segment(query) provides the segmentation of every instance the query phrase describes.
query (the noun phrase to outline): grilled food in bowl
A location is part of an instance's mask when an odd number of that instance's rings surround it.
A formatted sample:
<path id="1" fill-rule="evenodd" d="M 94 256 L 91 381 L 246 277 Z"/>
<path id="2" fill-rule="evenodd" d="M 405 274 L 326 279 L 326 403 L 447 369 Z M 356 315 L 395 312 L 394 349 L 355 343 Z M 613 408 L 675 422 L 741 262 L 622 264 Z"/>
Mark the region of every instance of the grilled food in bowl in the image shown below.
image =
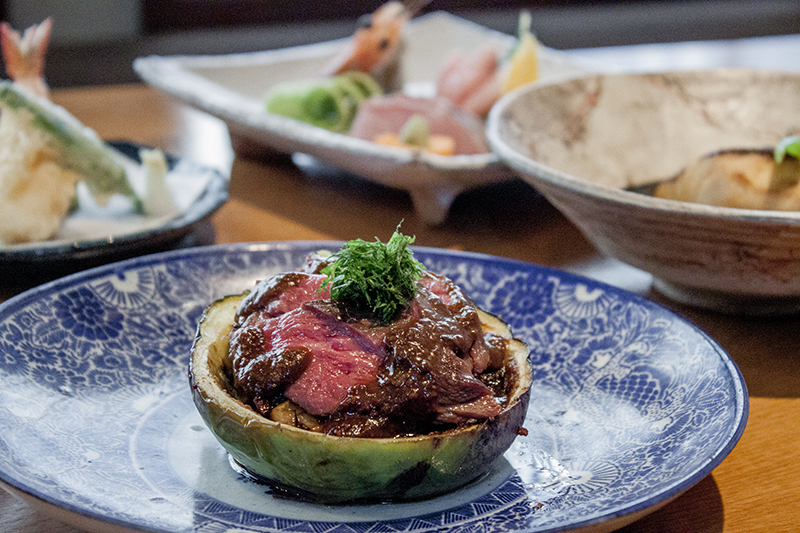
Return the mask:
<path id="1" fill-rule="evenodd" d="M 401 309 L 381 319 L 352 317 L 361 310 L 336 299 L 338 276 L 327 286 L 319 270 L 282 273 L 263 280 L 247 293 L 225 297 L 209 305 L 200 323 L 190 359 L 189 375 L 194 402 L 208 427 L 233 459 L 248 472 L 294 497 L 327 503 L 419 499 L 447 492 L 470 482 L 488 471 L 518 435 L 527 432 L 523 427 L 530 392 L 531 374 L 526 345 L 513 337 L 505 322 L 476 308 L 450 280 L 423 271 L 414 281 L 416 295 Z"/>
<path id="2" fill-rule="evenodd" d="M 721 69 L 650 74 L 597 75 L 526 87 L 504 97 L 492 110 L 487 127 L 489 141 L 495 152 L 571 220 L 602 253 L 654 274 L 654 287 L 667 296 L 684 303 L 731 313 L 772 314 L 800 311 L 800 212 L 727 207 L 653 197 L 650 193 L 656 183 L 674 178 L 687 166 L 713 152 L 724 150 L 758 150 L 778 144 L 784 137 L 800 132 L 800 73 L 773 72 L 742 69 Z"/>

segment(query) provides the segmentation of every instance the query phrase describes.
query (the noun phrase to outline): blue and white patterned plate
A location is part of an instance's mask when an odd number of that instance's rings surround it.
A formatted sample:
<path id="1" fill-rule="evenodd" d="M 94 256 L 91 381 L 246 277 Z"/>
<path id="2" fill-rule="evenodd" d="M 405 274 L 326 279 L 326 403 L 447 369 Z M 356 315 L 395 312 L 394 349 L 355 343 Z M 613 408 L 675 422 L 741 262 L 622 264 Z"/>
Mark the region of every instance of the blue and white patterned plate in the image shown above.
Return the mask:
<path id="1" fill-rule="evenodd" d="M 60 512 L 59 516 L 75 523 L 170 532 L 273 532 L 402 533 L 523 532 L 589 528 L 599 532 L 617 528 L 671 500 L 703 478 L 730 452 L 744 430 L 748 409 L 746 387 L 736 366 L 725 352 L 700 330 L 654 303 L 595 281 L 525 263 L 475 254 L 416 247 L 417 257 L 431 269 L 451 277 L 484 308 L 503 317 L 530 347 L 534 381 L 525 437 L 521 437 L 486 476 L 449 495 L 414 503 L 325 507 L 273 497 L 269 489 L 236 472 L 192 405 L 187 376 L 188 354 L 202 310 L 215 298 L 251 287 L 256 279 L 299 266 L 308 251 L 338 248 L 338 243 L 307 242 L 222 246 L 173 251 L 103 266 L 38 287 L 0 304 L 0 480 L 19 493 Z"/>

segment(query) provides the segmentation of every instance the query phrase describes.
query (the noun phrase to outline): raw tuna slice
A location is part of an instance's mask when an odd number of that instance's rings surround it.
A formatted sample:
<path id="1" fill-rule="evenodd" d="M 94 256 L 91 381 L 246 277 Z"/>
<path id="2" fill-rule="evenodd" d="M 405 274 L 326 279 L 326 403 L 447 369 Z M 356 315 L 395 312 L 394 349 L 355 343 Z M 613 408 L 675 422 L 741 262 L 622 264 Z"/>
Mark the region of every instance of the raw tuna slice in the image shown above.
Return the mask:
<path id="1" fill-rule="evenodd" d="M 362 102 L 348 134 L 359 138 L 372 141 L 380 135 L 388 132 L 399 133 L 404 124 L 414 115 L 421 115 L 427 119 L 430 134 L 450 136 L 455 142 L 455 154 L 466 155 L 490 152 L 485 138 L 484 125 L 480 118 L 473 114 L 455 107 L 447 98 L 433 98 L 411 97 L 401 94 L 393 94 L 385 96 L 371 98 Z"/>
<path id="2" fill-rule="evenodd" d="M 472 56 L 461 54 L 453 55 L 441 71 L 437 79 L 437 95 L 448 99 L 456 106 L 480 116 L 487 115 L 492 106 L 502 94 L 502 88 L 497 76 L 498 68 L 497 52 L 492 46 L 480 50 Z"/>

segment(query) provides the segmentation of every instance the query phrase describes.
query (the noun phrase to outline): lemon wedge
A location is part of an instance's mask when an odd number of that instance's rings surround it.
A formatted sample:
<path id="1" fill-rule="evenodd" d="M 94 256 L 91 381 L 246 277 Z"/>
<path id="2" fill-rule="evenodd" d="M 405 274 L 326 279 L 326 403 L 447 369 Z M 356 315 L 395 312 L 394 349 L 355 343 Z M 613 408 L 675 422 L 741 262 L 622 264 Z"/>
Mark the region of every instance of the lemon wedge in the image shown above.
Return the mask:
<path id="1" fill-rule="evenodd" d="M 519 30 L 519 42 L 510 59 L 504 67 L 500 77 L 502 92 L 505 94 L 524 84 L 535 81 L 538 77 L 538 53 L 539 43 L 531 31 L 531 14 L 524 10 L 520 15 Z"/>

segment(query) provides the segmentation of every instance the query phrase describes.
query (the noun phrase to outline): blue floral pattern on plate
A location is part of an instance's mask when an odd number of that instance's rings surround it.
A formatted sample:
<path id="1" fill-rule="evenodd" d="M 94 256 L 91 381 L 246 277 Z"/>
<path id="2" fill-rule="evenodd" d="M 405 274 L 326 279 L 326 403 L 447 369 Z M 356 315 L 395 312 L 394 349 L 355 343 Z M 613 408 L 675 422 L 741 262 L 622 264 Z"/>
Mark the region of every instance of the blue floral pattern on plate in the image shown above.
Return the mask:
<path id="1" fill-rule="evenodd" d="M 226 455 L 207 430 L 192 405 L 186 374 L 188 354 L 202 310 L 215 298 L 248 289 L 257 279 L 299 266 L 308 251 L 338 248 L 338 243 L 307 242 L 207 247 L 147 256 L 90 270 L 33 289 L 0 305 L 0 479 L 20 491 L 95 521 L 157 531 L 335 531 L 343 533 L 386 532 L 526 532 L 588 527 L 609 530 L 683 492 L 709 473 L 733 448 L 745 427 L 748 407 L 746 387 L 735 364 L 716 343 L 692 325 L 650 301 L 591 280 L 521 262 L 468 253 L 416 248 L 417 257 L 429 268 L 453 278 L 483 308 L 501 316 L 530 347 L 534 378 L 526 437 L 520 437 L 488 475 L 453 493 L 422 502 L 373 506 L 320 506 L 281 499 L 229 466 Z"/>

